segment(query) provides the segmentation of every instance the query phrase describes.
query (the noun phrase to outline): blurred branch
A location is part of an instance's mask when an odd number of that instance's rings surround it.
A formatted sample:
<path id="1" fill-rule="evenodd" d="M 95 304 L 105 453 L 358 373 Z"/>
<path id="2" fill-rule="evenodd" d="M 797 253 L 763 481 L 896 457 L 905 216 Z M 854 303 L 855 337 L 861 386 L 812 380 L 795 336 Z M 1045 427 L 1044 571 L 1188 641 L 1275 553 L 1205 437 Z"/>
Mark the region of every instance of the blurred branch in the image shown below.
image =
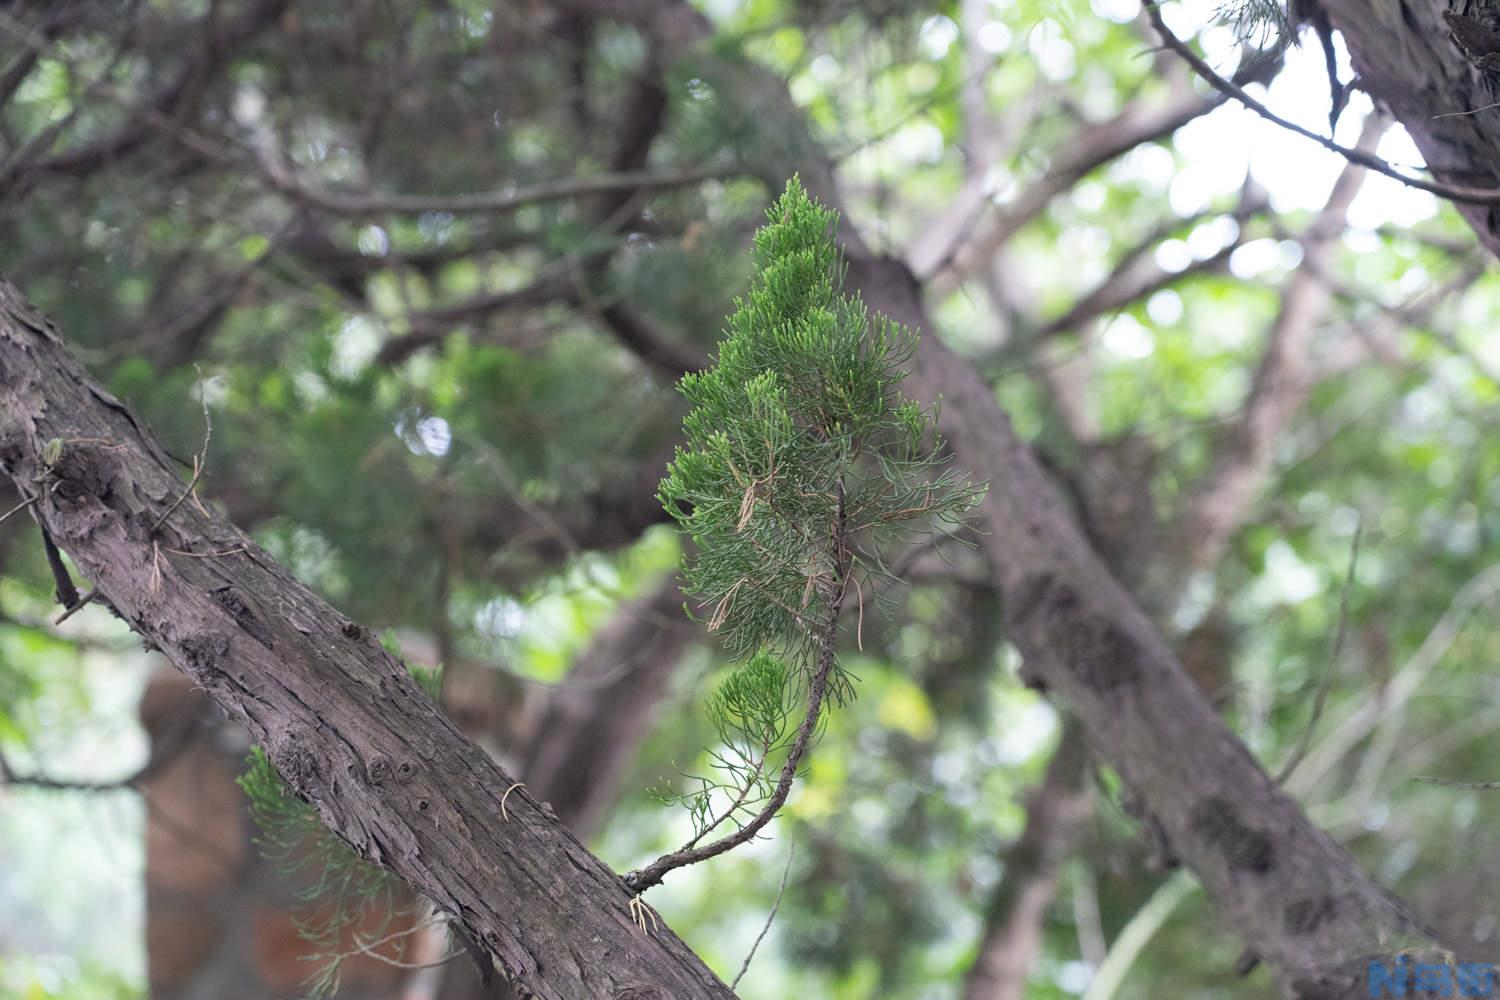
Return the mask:
<path id="1" fill-rule="evenodd" d="M 1195 275 L 1219 272 L 1226 266 L 1229 258 L 1244 240 L 1244 228 L 1248 220 L 1269 208 L 1264 192 L 1247 180 L 1239 205 L 1228 215 L 1235 220 L 1240 231 L 1219 250 L 1207 257 L 1195 260 L 1181 271 L 1170 271 L 1157 264 L 1151 253 L 1172 233 L 1187 228 L 1204 217 L 1219 213 L 1203 213 L 1191 219 L 1173 221 L 1156 229 L 1126 251 L 1103 280 L 1080 298 L 1067 311 L 1028 333 L 1028 341 L 1044 340 L 1066 332 L 1073 332 L 1090 320 L 1140 301 Z"/>
<path id="2" fill-rule="evenodd" d="M 1248 510 L 1263 489 L 1271 469 L 1275 444 L 1312 389 L 1311 342 L 1326 314 L 1332 294 L 1323 276 L 1340 244 L 1348 210 L 1368 174 L 1363 167 L 1350 162 L 1339 175 L 1325 205 L 1299 239 L 1304 259 L 1284 288 L 1242 416 L 1211 470 L 1192 490 L 1182 513 L 1170 532 L 1183 548 L 1178 571 L 1212 565 L 1219 557 Z M 1376 111 L 1366 120 L 1360 139 L 1361 149 L 1374 149 L 1390 120 Z"/>
<path id="3" fill-rule="evenodd" d="M 58 791 L 90 792 L 105 792 L 129 789 L 140 791 L 139 785 L 148 781 L 169 766 L 191 742 L 190 738 L 197 727 L 197 719 L 189 714 L 176 717 L 158 741 L 154 741 L 151 754 L 146 763 L 132 773 L 121 778 L 105 780 L 72 780 L 56 779 L 41 773 L 23 774 L 16 772 L 2 751 L 0 751 L 0 785 Z"/>
<path id="4" fill-rule="evenodd" d="M 1069 855 L 1094 807 L 1088 782 L 1089 756 L 1086 741 L 1076 722 L 1068 721 L 1041 784 L 1028 797 L 1025 827 L 1018 841 L 1005 851 L 1002 879 L 988 905 L 985 927 L 976 959 L 965 977 L 963 1000 L 1021 1000 L 1027 995 L 1028 976 L 1042 950 L 1047 908 L 1055 897 L 1062 861 Z"/>
<path id="5" fill-rule="evenodd" d="M 300 203 L 341 216 L 362 217 L 385 214 L 449 213 L 454 214 L 507 214 L 533 204 L 624 192 L 658 191 L 744 175 L 744 169 L 731 166 L 633 171 L 560 179 L 490 192 L 450 195 L 365 195 L 320 189 L 298 178 L 266 156 L 258 159 L 263 174 L 274 188 Z"/>
<path id="6" fill-rule="evenodd" d="M 639 748 L 650 731 L 653 711 L 662 699 L 685 654 L 700 638 L 696 631 L 669 626 L 685 621 L 682 610 L 684 598 L 673 573 L 639 596 L 621 604 L 573 662 L 563 683 L 549 690 L 521 771 L 530 793 L 551 804 L 561 820 L 582 837 L 597 830 Z"/>
<path id="7" fill-rule="evenodd" d="M 208 90 L 208 85 L 230 64 L 237 50 L 274 24 L 288 6 L 288 0 L 258 0 L 237 17 L 224 22 L 215 6 L 181 39 L 180 51 L 188 54 L 187 61 L 171 82 L 143 101 L 128 107 L 124 122 L 112 132 L 74 148 L 7 167 L 8 180 L 13 181 L 17 173 L 57 173 L 83 177 L 134 152 L 147 142 L 154 122 L 163 121 L 179 124 Z M 0 15 L 0 28 L 34 49 L 46 43 L 8 15 Z"/>
<path id="8" fill-rule="evenodd" d="M 1064 147 L 1050 152 L 1048 171 L 1009 200 L 999 202 L 988 170 L 970 176 L 943 212 L 914 239 L 907 254 L 908 265 L 920 279 L 940 279 L 937 286 L 952 285 L 970 273 L 1021 228 L 1041 214 L 1049 203 L 1092 171 L 1142 144 L 1164 137 L 1223 103 L 1224 98 L 1199 96 L 1183 88 L 1153 106 L 1132 102 L 1110 120 L 1082 125 Z M 1261 79 L 1280 66 L 1265 63 L 1246 70 L 1246 79 Z"/>
<path id="9" fill-rule="evenodd" d="M 1349 148 L 1276 114 L 1234 82 L 1221 76 L 1168 28 L 1162 18 L 1157 0 L 1142 0 L 1152 24 L 1167 47 L 1182 57 L 1197 74 L 1221 94 L 1234 99 L 1263 118 L 1287 130 L 1312 140 L 1324 148 L 1344 156 L 1351 163 L 1374 171 L 1416 189 L 1425 191 L 1456 202 L 1491 205 L 1500 204 L 1500 189 L 1483 189 L 1445 184 L 1408 176 L 1374 153 L 1362 143 L 1356 148 Z"/>
<path id="10" fill-rule="evenodd" d="M 1477 609 L 1491 607 L 1500 588 L 1500 564 L 1492 564 L 1472 577 L 1459 589 L 1417 649 L 1389 682 L 1370 692 L 1307 754 L 1285 781 L 1288 792 L 1305 797 L 1363 740 L 1386 720 L 1400 713 L 1425 680 L 1438 665 L 1461 631 L 1468 616 Z"/>

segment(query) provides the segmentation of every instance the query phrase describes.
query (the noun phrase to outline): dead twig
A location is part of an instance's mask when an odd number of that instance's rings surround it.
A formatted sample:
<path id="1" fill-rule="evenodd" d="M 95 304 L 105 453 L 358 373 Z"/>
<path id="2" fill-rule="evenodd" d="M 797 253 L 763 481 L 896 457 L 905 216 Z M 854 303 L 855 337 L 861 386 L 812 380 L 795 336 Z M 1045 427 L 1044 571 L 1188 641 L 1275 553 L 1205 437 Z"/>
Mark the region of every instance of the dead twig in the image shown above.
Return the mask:
<path id="1" fill-rule="evenodd" d="M 193 494 L 206 466 L 206 458 L 212 438 L 212 424 L 202 372 L 199 368 L 199 389 L 205 425 L 205 435 L 201 450 L 193 459 L 193 474 L 185 489 L 158 519 L 151 530 L 154 535 L 164 523 L 189 496 Z"/>

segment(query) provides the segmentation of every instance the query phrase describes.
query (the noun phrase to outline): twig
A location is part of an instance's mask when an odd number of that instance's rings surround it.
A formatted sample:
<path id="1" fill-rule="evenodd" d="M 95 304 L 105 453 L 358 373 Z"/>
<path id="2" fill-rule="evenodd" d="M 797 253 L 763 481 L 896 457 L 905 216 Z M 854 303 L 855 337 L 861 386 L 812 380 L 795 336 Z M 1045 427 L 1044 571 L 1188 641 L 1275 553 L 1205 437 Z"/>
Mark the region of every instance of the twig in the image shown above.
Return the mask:
<path id="1" fill-rule="evenodd" d="M 32 497 L 23 501 L 2 515 L 0 515 L 0 523 L 2 523 L 23 509 L 31 505 L 36 503 L 39 497 Z"/>
<path id="2" fill-rule="evenodd" d="M 156 533 L 170 516 L 194 491 L 206 466 L 206 459 L 212 436 L 212 424 L 202 372 L 198 368 L 200 400 L 202 407 L 205 425 L 205 434 L 203 444 L 199 454 L 193 458 L 193 474 L 186 488 L 158 519 L 152 529 L 152 534 Z"/>
<path id="3" fill-rule="evenodd" d="M 140 791 L 140 787 L 171 763 L 191 742 L 189 738 L 197 725 L 197 720 L 190 716 L 181 719 L 168 729 L 145 763 L 133 773 L 117 779 L 97 781 L 80 781 L 56 779 L 40 773 L 18 774 L 4 755 L 0 752 L 0 784 L 15 787 L 28 787 L 56 791 L 101 792 L 129 789 Z"/>
<path id="4" fill-rule="evenodd" d="M 1268 121 L 1311 140 L 1353 162 L 1412 187 L 1454 201 L 1475 204 L 1500 204 L 1500 189 L 1454 186 L 1404 175 L 1385 160 L 1373 154 L 1347 147 L 1278 115 L 1238 85 L 1220 75 L 1167 27 L 1161 16 L 1157 0 L 1143 0 L 1148 17 L 1166 46 L 1184 59 L 1195 73 L 1220 92 L 1236 100 Z"/>
<path id="5" fill-rule="evenodd" d="M 858 611 L 856 629 L 856 642 L 857 648 L 863 652 L 862 637 L 863 611 L 863 597 L 862 588 L 856 575 L 851 574 L 850 579 L 854 582 L 857 593 L 857 609 Z"/>
<path id="6" fill-rule="evenodd" d="M 45 553 L 54 581 L 57 600 L 66 608 L 71 609 L 79 603 L 79 594 L 63 561 L 61 554 L 53 541 L 45 523 L 39 519 L 38 523 L 42 533 Z"/>
<path id="7" fill-rule="evenodd" d="M 1466 790 L 1489 790 L 1500 789 L 1500 781 L 1482 782 L 1462 782 L 1429 776 L 1418 776 L 1414 780 L 1418 782 Z"/>
<path id="8" fill-rule="evenodd" d="M 628 904 L 628 910 L 633 921 L 649 937 L 654 930 L 659 930 L 660 923 L 655 913 L 643 900 L 639 894 L 631 898 Z"/>
<path id="9" fill-rule="evenodd" d="M 76 613 L 96 599 L 100 595 L 96 587 L 84 595 L 72 605 L 66 608 L 54 621 L 53 625 L 61 625 Z"/>
<path id="10" fill-rule="evenodd" d="M 846 497 L 841 483 L 838 496 L 838 517 L 833 539 L 836 561 L 830 586 L 831 604 L 827 621 L 818 626 L 814 635 L 818 649 L 816 666 L 809 680 L 804 716 L 789 747 L 774 790 L 756 815 L 738 830 L 706 845 L 684 847 L 660 857 L 644 868 L 625 874 L 624 883 L 637 894 L 659 883 L 671 871 L 713 858 L 755 838 L 776 816 L 789 797 L 799 764 L 810 746 L 821 721 L 823 702 L 837 663 L 837 644 L 840 618 L 845 597 L 850 566 L 847 544 L 849 525 Z"/>
<path id="11" fill-rule="evenodd" d="M 738 972 L 730 984 L 730 991 L 735 990 L 741 979 L 745 974 L 760 945 L 767 934 L 778 911 L 787 885 L 789 873 L 795 854 L 795 840 L 790 846 L 788 855 L 775 899 L 765 922 L 745 958 Z"/>
<path id="12" fill-rule="evenodd" d="M 623 191 L 663 190 L 740 176 L 745 171 L 734 164 L 666 170 L 629 171 L 558 179 L 499 191 L 452 195 L 363 195 L 311 187 L 265 155 L 255 159 L 263 177 L 276 189 L 298 201 L 341 215 L 356 216 L 442 212 L 457 214 L 488 214 L 509 213 L 532 204 Z"/>
<path id="13" fill-rule="evenodd" d="M 1454 117 L 1460 117 L 1472 115 L 1480 113 L 1484 111 L 1500 108 L 1500 102 L 1496 102 L 1482 107 L 1470 110 L 1433 115 L 1432 120 Z"/>
<path id="14" fill-rule="evenodd" d="M 503 821 L 509 823 L 509 817 L 506 808 L 506 806 L 509 795 L 517 789 L 525 787 L 525 782 L 516 782 L 509 787 L 502 796 L 500 803 L 500 809 Z"/>
<path id="15" fill-rule="evenodd" d="M 1278 785 L 1284 783 L 1306 755 L 1315 729 L 1323 712 L 1333 677 L 1346 638 L 1349 595 L 1352 588 L 1362 536 L 1362 523 L 1357 523 L 1351 546 L 1350 556 L 1340 599 L 1339 615 L 1331 654 L 1319 680 L 1312 711 L 1306 727 L 1292 755 L 1281 769 L 1276 779 Z"/>

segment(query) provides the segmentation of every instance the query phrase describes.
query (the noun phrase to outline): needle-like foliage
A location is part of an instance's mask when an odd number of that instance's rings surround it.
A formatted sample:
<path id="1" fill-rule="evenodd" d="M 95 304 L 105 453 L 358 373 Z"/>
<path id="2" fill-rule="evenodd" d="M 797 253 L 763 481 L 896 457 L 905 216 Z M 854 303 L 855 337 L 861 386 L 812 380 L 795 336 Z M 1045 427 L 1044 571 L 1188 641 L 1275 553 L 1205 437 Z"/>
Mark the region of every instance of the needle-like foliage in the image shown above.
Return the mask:
<path id="1" fill-rule="evenodd" d="M 701 619 L 735 657 L 751 657 L 711 697 L 710 714 L 724 747 L 714 757 L 728 781 L 701 780 L 701 789 L 685 799 L 698 825 L 694 841 L 630 877 L 637 889 L 654 884 L 667 871 L 721 852 L 754 835 L 784 802 L 800 759 L 817 729 L 826 695 L 839 702 L 850 691 L 835 654 L 842 613 L 849 602 L 859 621 L 887 575 L 882 555 L 896 539 L 956 524 L 984 493 L 946 467 L 933 413 L 904 398 L 898 390 L 916 343 L 915 333 L 868 311 L 861 299 L 842 293 L 845 264 L 833 236 L 836 213 L 813 202 L 794 177 L 753 240 L 754 279 L 746 296 L 737 300 L 715 366 L 682 379 L 680 390 L 693 405 L 684 422 L 687 444 L 678 450 L 659 491 L 664 507 L 693 540 L 696 554 L 685 566 L 686 589 L 698 600 Z M 712 844 L 697 846 L 705 833 L 732 819 L 740 828 Z M 716 814 L 708 805 L 716 792 L 729 800 Z M 779 779 L 771 781 L 771 758 L 781 757 Z M 804 711 L 792 710 L 801 689 Z"/>
<path id="2" fill-rule="evenodd" d="M 1294 42 L 1296 37 L 1286 5 L 1280 0 L 1225 0 L 1218 6 L 1217 19 L 1230 27 L 1241 42 L 1258 49 L 1273 50 Z"/>

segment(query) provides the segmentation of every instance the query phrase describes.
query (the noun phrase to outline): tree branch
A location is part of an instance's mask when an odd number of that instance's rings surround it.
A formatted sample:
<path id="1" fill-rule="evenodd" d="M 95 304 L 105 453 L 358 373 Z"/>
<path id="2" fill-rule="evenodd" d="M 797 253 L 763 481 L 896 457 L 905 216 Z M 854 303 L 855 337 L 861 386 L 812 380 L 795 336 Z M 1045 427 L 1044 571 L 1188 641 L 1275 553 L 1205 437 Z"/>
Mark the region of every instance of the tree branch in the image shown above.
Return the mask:
<path id="1" fill-rule="evenodd" d="M 119 614 L 247 727 L 294 790 L 316 807 L 323 820 L 362 857 L 391 868 L 427 896 L 497 958 L 519 987 L 548 1000 L 614 1000 L 635 994 L 725 1000 L 733 994 L 666 928 L 648 935 L 630 922 L 626 886 L 523 789 L 511 794 L 504 818 L 498 807 L 501 793 L 515 782 L 441 714 L 397 661 L 366 631 L 313 595 L 249 539 L 217 515 L 187 504 L 157 533 L 151 529 L 182 485 L 171 465 L 131 413 L 96 384 L 67 353 L 56 330 L 7 283 L 0 283 L 0 449 L 6 473 L 19 483 L 53 482 L 34 510 Z M 43 462 L 43 451 L 53 439 L 64 442 L 57 462 Z M 196 555 L 173 558 L 166 546 Z"/>
<path id="2" fill-rule="evenodd" d="M 1368 172 L 1351 161 L 1336 180 L 1325 206 L 1299 239 L 1304 259 L 1284 288 L 1244 410 L 1244 416 L 1210 472 L 1193 490 L 1186 508 L 1171 534 L 1186 557 L 1178 560 L 1183 571 L 1215 564 L 1262 489 L 1270 472 L 1275 444 L 1313 387 L 1311 347 L 1314 334 L 1325 317 L 1332 294 L 1325 275 L 1340 244 L 1347 213 Z M 1377 111 L 1366 120 L 1358 146 L 1364 150 L 1374 149 L 1391 122 Z"/>
<path id="3" fill-rule="evenodd" d="M 321 189 L 291 175 L 289 171 L 263 157 L 261 171 L 274 188 L 298 202 L 341 216 L 356 217 L 396 214 L 417 214 L 443 212 L 454 214 L 507 214 L 537 203 L 626 192 L 659 191 L 742 175 L 743 169 L 732 166 L 645 170 L 566 178 L 497 191 L 450 195 L 359 194 Z"/>
<path id="4" fill-rule="evenodd" d="M 1277 115 L 1235 83 L 1221 76 L 1168 28 L 1162 19 L 1157 0 L 1143 0 L 1151 22 L 1166 46 L 1183 58 L 1197 74 L 1219 92 L 1236 100 L 1265 119 L 1287 130 L 1309 139 L 1359 165 L 1396 180 L 1406 185 L 1453 201 L 1481 205 L 1500 205 L 1500 188 L 1479 188 L 1452 185 L 1411 177 L 1399 171 L 1386 161 L 1367 149 L 1346 147 L 1326 137 Z"/>

